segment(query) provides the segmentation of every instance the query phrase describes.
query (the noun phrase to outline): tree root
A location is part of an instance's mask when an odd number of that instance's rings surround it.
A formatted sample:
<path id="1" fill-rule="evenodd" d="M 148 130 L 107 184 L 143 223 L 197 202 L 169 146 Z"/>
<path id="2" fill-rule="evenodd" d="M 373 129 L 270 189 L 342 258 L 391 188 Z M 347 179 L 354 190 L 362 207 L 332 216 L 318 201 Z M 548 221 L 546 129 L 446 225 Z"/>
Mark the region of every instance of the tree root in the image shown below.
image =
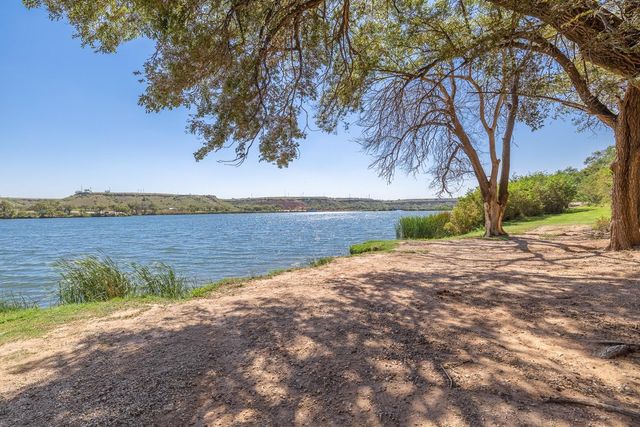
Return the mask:
<path id="1" fill-rule="evenodd" d="M 603 341 L 594 341 L 595 343 L 603 345 L 607 345 L 611 346 L 616 345 L 625 345 L 633 347 L 640 349 L 640 343 L 627 342 L 621 341 L 607 341 L 601 340 Z"/>
<path id="2" fill-rule="evenodd" d="M 442 365 L 440 365 L 441 370 L 443 371 L 447 378 L 449 383 L 449 388 L 453 388 L 455 385 L 455 384 L 452 378 L 449 374 L 445 367 Z"/>
<path id="3" fill-rule="evenodd" d="M 634 343 L 625 342 L 605 341 L 596 341 L 597 344 L 608 346 L 595 354 L 599 357 L 606 359 L 612 359 L 618 357 L 623 356 L 629 353 L 640 350 L 640 344 Z"/>
<path id="4" fill-rule="evenodd" d="M 564 404 L 577 405 L 587 406 L 611 412 L 613 412 L 628 416 L 629 417 L 640 420 L 640 412 L 617 406 L 587 400 L 570 398 L 564 397 L 550 397 L 552 398 L 544 399 L 544 403 Z"/>

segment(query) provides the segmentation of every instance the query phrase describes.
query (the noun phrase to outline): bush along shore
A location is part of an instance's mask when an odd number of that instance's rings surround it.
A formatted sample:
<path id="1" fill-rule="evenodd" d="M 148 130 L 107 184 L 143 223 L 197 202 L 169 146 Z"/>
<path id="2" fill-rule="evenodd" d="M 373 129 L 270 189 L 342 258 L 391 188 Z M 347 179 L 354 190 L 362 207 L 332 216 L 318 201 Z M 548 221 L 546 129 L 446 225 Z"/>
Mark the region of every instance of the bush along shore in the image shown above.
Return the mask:
<path id="1" fill-rule="evenodd" d="M 568 211 L 572 202 L 588 199 L 591 203 L 606 203 L 606 199 L 593 197 L 589 199 L 584 195 L 584 189 L 577 172 L 569 171 L 560 171 L 553 174 L 538 173 L 517 178 L 512 181 L 509 186 L 509 200 L 504 216 L 506 222 L 521 221 L 546 215 L 560 214 Z M 425 217 L 409 217 L 401 218 L 396 227 L 396 234 L 398 239 L 430 239 L 466 235 L 480 229 L 484 224 L 484 213 L 483 202 L 479 189 L 474 189 L 460 199 L 452 211 Z M 603 211 L 599 225 L 601 229 L 608 220 L 607 213 Z"/>

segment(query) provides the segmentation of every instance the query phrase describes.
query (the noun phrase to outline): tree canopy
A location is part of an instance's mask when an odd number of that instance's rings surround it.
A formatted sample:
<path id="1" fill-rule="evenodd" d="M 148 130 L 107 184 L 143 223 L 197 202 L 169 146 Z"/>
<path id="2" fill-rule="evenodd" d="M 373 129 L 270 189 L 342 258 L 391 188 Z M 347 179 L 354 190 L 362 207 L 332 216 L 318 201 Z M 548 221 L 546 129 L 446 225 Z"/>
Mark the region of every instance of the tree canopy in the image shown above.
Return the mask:
<path id="1" fill-rule="evenodd" d="M 422 87 L 425 77 L 440 73 L 443 78 L 479 60 L 491 64 L 490 58 L 505 49 L 517 50 L 521 54 L 543 55 L 534 69 L 536 77 L 519 89 L 525 113 L 520 118 L 533 126 L 540 125 L 547 113 L 559 106 L 586 114 L 586 125 L 593 124 L 593 117 L 616 133 L 616 158 L 614 165 L 612 247 L 621 249 L 640 243 L 640 124 L 640 7 L 635 0 L 386 0 L 378 2 L 360 0 L 23 0 L 28 7 L 46 7 L 54 18 L 67 18 L 83 42 L 102 52 L 113 52 L 120 44 L 137 37 L 147 37 L 156 43 L 155 53 L 146 61 L 140 78 L 147 86 L 139 101 L 149 111 L 185 106 L 191 113 L 189 130 L 201 138 L 204 146 L 194 154 L 197 160 L 228 145 L 235 147 L 236 161 L 242 162 L 256 143 L 262 160 L 284 167 L 298 155 L 298 146 L 312 122 L 329 132 L 351 114 L 371 114 L 380 99 L 375 96 L 389 79 Z"/>

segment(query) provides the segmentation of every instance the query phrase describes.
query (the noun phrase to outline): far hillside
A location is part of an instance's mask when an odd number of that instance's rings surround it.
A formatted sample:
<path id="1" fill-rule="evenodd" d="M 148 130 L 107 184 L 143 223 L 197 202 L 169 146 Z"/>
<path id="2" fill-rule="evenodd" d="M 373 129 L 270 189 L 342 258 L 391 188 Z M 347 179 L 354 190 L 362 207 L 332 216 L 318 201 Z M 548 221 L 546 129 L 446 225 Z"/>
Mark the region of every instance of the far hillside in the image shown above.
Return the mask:
<path id="1" fill-rule="evenodd" d="M 362 198 L 340 198 L 318 197 L 283 197 L 281 198 L 254 198 L 232 199 L 225 200 L 241 211 L 354 211 L 377 211 L 400 210 L 449 210 L 455 205 L 456 199 L 425 199 L 403 200 L 378 200 Z"/>
<path id="2" fill-rule="evenodd" d="M 264 212 L 346 211 L 431 210 L 450 210 L 455 204 L 457 199 L 424 199 L 387 201 L 358 198 L 296 197 L 220 199 L 212 195 L 185 195 L 142 193 L 125 193 L 83 191 L 62 199 L 10 198 L 0 199 L 0 218 L 21 218 L 95 216 L 112 216 L 182 214 Z"/>

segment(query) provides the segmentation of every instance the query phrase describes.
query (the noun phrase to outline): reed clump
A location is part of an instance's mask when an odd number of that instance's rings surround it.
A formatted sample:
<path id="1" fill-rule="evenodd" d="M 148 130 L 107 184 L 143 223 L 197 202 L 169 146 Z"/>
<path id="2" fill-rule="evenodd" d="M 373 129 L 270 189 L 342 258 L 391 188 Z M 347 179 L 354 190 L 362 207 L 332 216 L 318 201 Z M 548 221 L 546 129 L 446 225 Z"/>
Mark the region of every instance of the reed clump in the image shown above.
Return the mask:
<path id="1" fill-rule="evenodd" d="M 396 235 L 398 239 L 435 239 L 450 236 L 451 232 L 445 227 L 450 220 L 450 212 L 444 212 L 439 214 L 428 216 L 401 217 L 396 226 Z"/>
<path id="2" fill-rule="evenodd" d="M 152 296 L 175 299 L 184 297 L 189 293 L 190 288 L 186 279 L 178 275 L 172 267 L 161 263 L 150 265 L 131 264 L 131 268 L 124 269 L 109 257 L 88 256 L 80 259 L 57 261 L 54 265 L 60 276 L 58 284 L 58 298 L 60 304 L 72 304 L 105 301 L 117 298 L 122 298 L 138 296 Z"/>

